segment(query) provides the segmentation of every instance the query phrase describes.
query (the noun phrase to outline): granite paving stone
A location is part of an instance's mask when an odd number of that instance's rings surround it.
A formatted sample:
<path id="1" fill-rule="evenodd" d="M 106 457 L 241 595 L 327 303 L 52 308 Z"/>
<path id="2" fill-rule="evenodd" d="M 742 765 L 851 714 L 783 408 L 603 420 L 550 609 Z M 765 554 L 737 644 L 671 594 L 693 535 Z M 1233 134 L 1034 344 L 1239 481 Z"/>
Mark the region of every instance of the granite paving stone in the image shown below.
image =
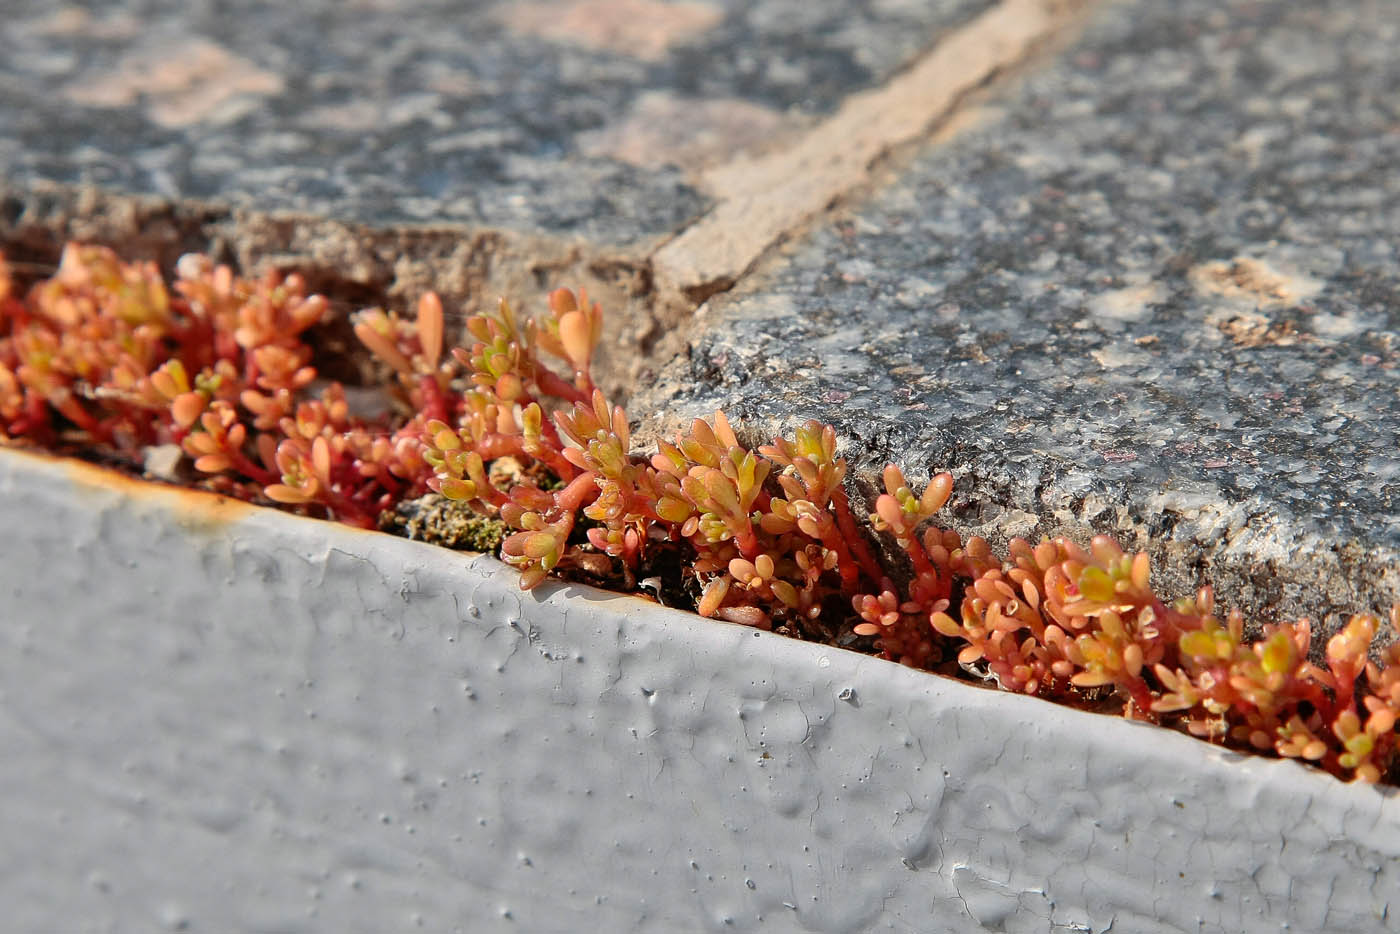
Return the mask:
<path id="1" fill-rule="evenodd" d="M 106 243 L 171 266 L 181 253 L 200 248 L 253 273 L 269 266 L 299 269 L 341 309 L 384 303 L 403 308 L 429 287 L 466 314 L 505 295 L 528 297 L 563 283 L 585 287 L 612 310 L 619 338 L 600 360 L 612 392 L 621 394 L 642 367 L 643 356 L 694 303 L 656 300 L 653 252 L 723 201 L 705 173 L 752 152 L 768 153 L 809 137 L 854 97 L 880 89 L 987 11 L 996 0 L 558 0 L 446 2 L 327 0 L 274 4 L 249 0 L 101 0 L 73 6 L 14 0 L 0 24 L 0 249 L 36 271 L 51 268 L 67 238 Z M 819 190 L 748 245 L 759 251 L 830 198 Z M 905 133 L 914 133 L 947 102 L 935 94 Z M 837 191 L 863 181 L 858 172 L 835 177 Z"/>
<path id="2" fill-rule="evenodd" d="M 1104 531 L 1157 557 L 1161 589 L 1183 595 L 1208 578 L 1226 600 L 1265 620 L 1304 614 L 1336 623 L 1342 613 L 1400 601 L 1400 101 L 1400 4 L 1379 1 L 1125 0 L 1100 6 L 1073 46 L 959 117 L 972 127 L 923 151 L 863 201 L 840 213 L 700 310 L 688 349 L 638 402 L 662 425 L 720 407 L 762 435 L 811 417 L 834 422 L 866 482 L 889 459 L 922 474 L 950 467 L 959 479 L 951 525 L 993 538 Z"/>
<path id="3" fill-rule="evenodd" d="M 716 158 L 833 110 L 851 93 L 880 83 L 991 0 L 866 0 L 783 0 L 667 3 L 660 0 L 566 0 L 545 3 L 310 0 L 289 4 L 112 0 L 62 8 L 36 0 L 16 0 L 0 25 L 0 159 L 9 187 L 35 181 L 73 183 L 179 199 L 193 198 L 379 225 L 452 222 L 629 244 L 661 238 L 705 211 L 708 201 L 677 166 L 692 158 L 690 133 Z M 675 126 L 700 117 L 666 147 L 640 151 L 608 131 L 637 114 Z"/>

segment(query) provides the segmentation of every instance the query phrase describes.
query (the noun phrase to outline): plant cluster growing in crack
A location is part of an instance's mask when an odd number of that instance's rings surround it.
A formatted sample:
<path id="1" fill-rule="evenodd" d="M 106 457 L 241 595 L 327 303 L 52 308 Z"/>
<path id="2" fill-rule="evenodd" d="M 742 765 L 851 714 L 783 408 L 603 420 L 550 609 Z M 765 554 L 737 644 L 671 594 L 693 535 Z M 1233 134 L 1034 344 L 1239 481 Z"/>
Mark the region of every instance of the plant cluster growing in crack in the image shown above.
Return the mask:
<path id="1" fill-rule="evenodd" d="M 344 386 L 319 378 L 306 334 L 329 310 L 297 275 L 245 279 L 197 254 L 181 258 L 169 287 L 152 264 L 125 263 L 104 247 L 69 245 L 55 275 L 19 295 L 0 256 L 0 438 L 53 448 L 98 451 L 131 464 L 148 463 L 153 451 L 177 452 L 201 486 L 369 528 L 431 491 L 505 532 L 499 551 L 529 589 L 555 574 L 631 591 L 652 578 L 702 616 L 830 643 L 866 647 L 893 661 L 927 670 L 956 665 L 1013 691 L 1062 700 L 1115 699 L 1125 716 L 1176 726 L 1208 741 L 1311 762 L 1340 777 L 1371 782 L 1397 777 L 1400 641 L 1370 655 L 1383 624 L 1400 630 L 1400 606 L 1383 620 L 1362 612 L 1328 641 L 1321 665 L 1309 661 L 1309 621 L 1264 625 L 1262 638 L 1247 641 L 1240 612 L 1218 613 L 1211 588 L 1171 602 L 1153 592 L 1149 560 L 1100 535 L 1085 548 L 1067 539 L 1011 542 L 1005 555 L 934 522 L 952 494 L 953 478 L 943 472 L 917 492 L 891 464 L 871 515 L 856 516 L 844 488 L 846 469 L 832 428 L 813 421 L 754 450 L 742 444 L 722 413 L 695 422 L 649 456 L 633 452 L 627 417 L 595 386 L 590 367 L 603 327 L 602 310 L 584 294 L 557 290 L 540 319 L 520 318 L 508 304 L 464 323 L 470 345 L 444 353 L 444 309 L 435 294 L 423 295 L 411 320 L 375 308 L 355 315 L 354 333 L 387 373 L 388 413 L 356 413 Z M 876 558 L 863 519 L 908 557 L 907 571 L 895 576 Z"/>

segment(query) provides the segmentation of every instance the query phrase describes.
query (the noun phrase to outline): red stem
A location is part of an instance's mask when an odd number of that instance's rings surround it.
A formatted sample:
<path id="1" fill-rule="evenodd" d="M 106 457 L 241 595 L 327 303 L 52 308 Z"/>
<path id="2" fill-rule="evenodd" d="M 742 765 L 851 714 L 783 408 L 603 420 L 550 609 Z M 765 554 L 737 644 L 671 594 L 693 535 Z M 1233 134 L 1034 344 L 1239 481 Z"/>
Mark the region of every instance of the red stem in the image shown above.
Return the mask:
<path id="1" fill-rule="evenodd" d="M 573 515 L 596 498 L 599 492 L 596 482 L 596 475 L 590 471 L 581 474 L 573 479 L 566 487 L 555 494 L 555 513 Z"/>
<path id="2" fill-rule="evenodd" d="M 830 531 L 822 540 L 822 545 L 837 554 L 837 569 L 841 578 L 843 589 L 852 595 L 858 591 L 861 571 L 850 551 L 847 547 L 845 541 L 833 526 Z"/>
<path id="3" fill-rule="evenodd" d="M 24 427 L 11 427 L 11 434 L 38 434 L 42 443 L 47 444 L 52 441 L 52 421 L 47 404 L 42 397 L 31 391 L 25 390 L 25 415 L 16 421 Z"/>
<path id="4" fill-rule="evenodd" d="M 401 482 L 395 478 L 389 470 L 382 465 L 379 465 L 379 469 L 374 479 L 384 488 L 386 492 L 396 497 L 402 492 L 403 486 Z"/>
<path id="5" fill-rule="evenodd" d="M 336 514 L 337 521 L 363 529 L 376 529 L 377 521 L 365 511 L 357 508 L 346 508 L 349 502 L 337 496 L 336 503 L 328 503 Z"/>
<path id="6" fill-rule="evenodd" d="M 535 382 L 544 394 L 569 401 L 586 405 L 591 404 L 591 393 L 585 393 L 577 387 L 561 378 L 551 371 L 541 367 L 535 377 Z"/>
<path id="7" fill-rule="evenodd" d="M 376 527 L 377 523 L 374 518 L 360 505 L 349 498 L 328 488 L 323 487 L 318 501 L 332 510 L 339 522 L 363 528 L 371 529 Z"/>
<path id="8" fill-rule="evenodd" d="M 218 356 L 217 335 L 207 319 L 190 316 L 179 319 L 171 328 L 170 335 L 179 348 L 179 353 L 170 356 L 180 358 L 188 371 L 196 373 L 213 364 Z"/>
<path id="9" fill-rule="evenodd" d="M 1153 699 L 1151 691 L 1144 679 L 1140 677 L 1135 677 L 1124 682 L 1120 680 L 1119 685 L 1127 690 L 1134 704 L 1140 713 L 1147 716 L 1152 716 L 1151 706 Z"/>
<path id="10" fill-rule="evenodd" d="M 534 455 L 526 455 L 535 457 L 543 463 L 562 480 L 569 481 L 577 477 L 578 467 L 566 459 L 557 451 L 546 447 L 544 450 Z"/>
<path id="11" fill-rule="evenodd" d="M 863 571 L 872 582 L 879 582 L 884 576 L 883 571 L 871 553 L 855 523 L 849 507 L 849 500 L 843 489 L 838 487 L 832 491 L 832 504 L 840 531 Z"/>
<path id="12" fill-rule="evenodd" d="M 1334 688 L 1335 698 L 1332 703 L 1333 710 L 1327 720 L 1334 720 L 1341 712 L 1355 709 L 1355 683 L 1362 669 L 1345 664 L 1334 666 L 1329 665 L 1337 686 Z"/>
<path id="13" fill-rule="evenodd" d="M 449 410 L 447 401 L 434 375 L 428 374 L 421 377 L 420 384 L 420 392 L 424 400 L 422 410 L 429 419 L 435 419 L 446 423 L 450 421 Z"/>
<path id="14" fill-rule="evenodd" d="M 931 572 L 937 575 L 937 568 L 933 565 L 921 543 L 912 533 L 908 539 L 899 539 L 899 544 L 910 557 L 917 575 L 926 572 Z"/>
<path id="15" fill-rule="evenodd" d="M 901 546 L 910 557 L 915 569 L 915 588 L 920 592 L 911 594 L 916 601 L 923 602 L 946 598 L 948 594 L 950 581 L 944 579 L 945 575 L 932 563 L 920 540 L 912 536 L 908 540 L 900 540 Z M 923 593 L 923 588 L 919 587 L 920 582 L 926 579 L 925 575 L 931 576 L 933 583 L 933 593 Z"/>
<path id="16" fill-rule="evenodd" d="M 52 396 L 49 402 L 54 408 L 80 428 L 90 433 L 99 440 L 105 441 L 110 439 L 112 433 L 100 423 L 77 402 L 70 390 L 63 388 Z"/>
<path id="17" fill-rule="evenodd" d="M 638 565 L 641 547 L 641 541 L 640 536 L 630 536 L 624 531 L 622 559 L 625 567 L 635 570 Z"/>
<path id="18" fill-rule="evenodd" d="M 761 552 L 751 523 L 746 517 L 743 530 L 735 536 L 735 543 L 743 557 L 751 562 L 755 560 Z"/>
<path id="19" fill-rule="evenodd" d="M 239 450 L 227 450 L 226 454 L 230 459 L 234 468 L 245 476 L 264 487 L 276 483 L 280 478 L 273 473 L 257 465 Z"/>

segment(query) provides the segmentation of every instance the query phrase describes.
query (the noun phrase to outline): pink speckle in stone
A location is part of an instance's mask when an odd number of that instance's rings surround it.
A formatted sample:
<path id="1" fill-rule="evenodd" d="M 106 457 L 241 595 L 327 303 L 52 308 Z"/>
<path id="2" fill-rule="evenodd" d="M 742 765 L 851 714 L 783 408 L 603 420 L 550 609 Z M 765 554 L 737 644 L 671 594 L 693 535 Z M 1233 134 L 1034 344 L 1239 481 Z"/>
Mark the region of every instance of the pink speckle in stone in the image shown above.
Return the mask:
<path id="1" fill-rule="evenodd" d="M 723 17 L 723 9 L 711 3 L 693 2 L 664 3 L 657 0 L 557 0 L 553 2 L 514 3 L 505 5 L 502 17 L 507 26 L 517 32 L 556 41 L 624 54 L 651 61 L 662 59 L 670 46 L 696 36 L 717 24 Z"/>

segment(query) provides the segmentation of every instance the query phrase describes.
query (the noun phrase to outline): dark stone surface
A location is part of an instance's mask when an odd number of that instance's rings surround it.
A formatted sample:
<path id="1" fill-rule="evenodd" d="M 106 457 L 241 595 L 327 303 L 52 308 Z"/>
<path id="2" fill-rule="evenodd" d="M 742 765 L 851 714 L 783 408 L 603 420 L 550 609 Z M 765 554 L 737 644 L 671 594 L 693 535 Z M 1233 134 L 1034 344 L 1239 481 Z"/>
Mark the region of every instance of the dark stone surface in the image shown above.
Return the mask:
<path id="1" fill-rule="evenodd" d="M 644 401 L 652 412 L 699 414 L 718 406 L 764 431 L 810 417 L 833 421 L 862 471 L 892 459 L 918 471 L 951 467 L 959 479 L 954 526 L 1000 538 L 1098 529 L 1155 552 L 1163 590 L 1184 593 L 1208 577 L 1224 600 L 1264 616 L 1330 615 L 1400 600 L 1400 102 L 1400 5 L 1379 0 L 1138 2 L 1103 7 L 1076 45 L 985 109 L 981 125 L 920 155 L 910 170 L 701 312 L 689 359 L 677 361 Z"/>
<path id="2" fill-rule="evenodd" d="M 625 244 L 654 242 L 704 212 L 709 202 L 681 173 L 690 148 L 620 154 L 615 133 L 645 96 L 645 117 L 700 115 L 713 159 L 835 108 L 847 94 L 882 81 L 951 29 L 990 5 L 990 0 L 870 0 L 856 5 L 832 0 L 785 0 L 663 3 L 658 0 L 567 0 L 554 4 L 311 0 L 297 3 L 119 0 L 62 8 L 37 0 L 14 0 L 0 25 L 0 165 L 11 188 L 46 181 L 318 216 L 379 226 L 447 222 Z"/>

